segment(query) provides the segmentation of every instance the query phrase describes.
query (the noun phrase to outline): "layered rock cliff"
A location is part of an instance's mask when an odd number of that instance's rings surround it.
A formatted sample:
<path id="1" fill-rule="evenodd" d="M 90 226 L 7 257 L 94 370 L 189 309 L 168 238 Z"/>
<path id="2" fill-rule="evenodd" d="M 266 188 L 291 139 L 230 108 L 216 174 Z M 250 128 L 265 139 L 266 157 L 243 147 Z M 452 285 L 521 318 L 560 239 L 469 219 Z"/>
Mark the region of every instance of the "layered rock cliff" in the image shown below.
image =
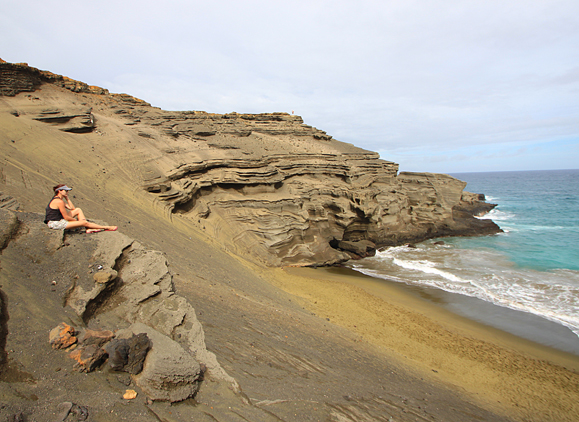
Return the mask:
<path id="1" fill-rule="evenodd" d="M 263 269 L 238 256 L 271 266 L 328 264 L 371 253 L 375 247 L 424 239 L 431 236 L 490 233 L 498 227 L 471 217 L 493 207 L 478 196 L 462 192 L 465 183 L 444 175 L 400 173 L 396 164 L 379 159 L 378 155 L 335 140 L 325 133 L 304 124 L 299 117 L 283 113 L 252 115 L 162 111 L 126 94 L 115 94 L 23 65 L 0 64 L 0 208 L 23 211 L 5 214 L 18 223 L 13 230 L 0 231 L 2 266 L 0 273 L 0 382 L 6 406 L 0 406 L 0 416 L 12 420 L 51 420 L 60 404 L 85 406 L 94 420 L 238 420 L 267 421 L 376 419 L 464 421 L 464 414 L 476 420 L 505 420 L 402 370 L 374 346 L 335 324 L 315 295 L 318 279 L 305 278 L 305 295 L 283 292 L 275 284 L 295 279 L 293 271 L 321 272 L 305 269 Z M 82 328 L 126 327 L 126 334 L 147 332 L 153 343 L 170 344 L 210 368 L 194 399 L 170 406 L 149 389 L 150 385 L 103 367 L 88 375 L 71 370 L 73 361 L 48 345 L 48 333 L 58 322 L 65 321 Z M 120 226 L 118 233 L 72 234 L 59 239 L 41 223 L 41 216 L 55 184 L 64 182 L 73 186 L 73 200 L 92 217 Z M 439 332 L 413 317 L 413 324 L 423 328 L 425 345 Z M 101 264 L 109 274 L 101 287 L 90 271 Z M 469 357 L 481 349 L 478 341 L 455 352 Z M 127 386 L 139 393 L 131 403 L 123 398 Z M 399 331 L 388 332 L 408 333 L 408 325 L 402 324 Z M 411 320 L 405 310 L 399 318 Z M 196 322 L 194 309 L 205 330 Z"/>
<path id="2" fill-rule="evenodd" d="M 0 63 L 0 94 L 17 97 L 20 101 L 9 101 L 14 118 L 35 120 L 47 124 L 47 128 L 78 134 L 89 133 L 100 135 L 99 145 L 108 142 L 112 149 L 119 138 L 110 139 L 103 124 L 110 115 L 122 118 L 124 124 L 122 141 L 127 152 L 119 150 L 127 170 L 133 172 L 133 182 L 147 191 L 169 216 L 188 219 L 231 251 L 270 266 L 301 265 L 329 265 L 372 253 L 375 248 L 441 236 L 486 234 L 500 231 L 490 220 L 477 220 L 471 214 L 473 197 L 461 200 L 465 183 L 446 175 L 422 173 L 398 173 L 398 164 L 380 159 L 378 154 L 336 140 L 324 132 L 303 123 L 302 117 L 281 113 L 249 114 L 163 111 L 131 96 L 115 94 L 21 64 Z M 46 85 L 79 93 L 65 106 L 52 106 Z M 490 210 L 492 206 L 477 200 L 478 208 Z M 78 138 L 78 142 L 86 142 L 88 138 Z M 94 151 L 95 141 L 91 138 L 90 142 Z"/>

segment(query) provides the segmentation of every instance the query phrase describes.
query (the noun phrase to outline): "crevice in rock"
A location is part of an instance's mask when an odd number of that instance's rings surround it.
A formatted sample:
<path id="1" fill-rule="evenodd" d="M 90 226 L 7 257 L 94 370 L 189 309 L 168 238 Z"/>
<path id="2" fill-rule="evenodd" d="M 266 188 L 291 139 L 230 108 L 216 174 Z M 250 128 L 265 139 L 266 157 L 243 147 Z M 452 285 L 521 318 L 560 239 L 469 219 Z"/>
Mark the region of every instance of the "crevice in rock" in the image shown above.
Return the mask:
<path id="1" fill-rule="evenodd" d="M 188 213 L 195 207 L 197 200 L 199 196 L 198 193 L 191 198 L 185 201 L 175 203 L 172 209 L 171 208 L 171 213 L 176 214 L 184 214 Z"/>
<path id="2" fill-rule="evenodd" d="M 161 294 L 162 292 L 163 291 L 159 290 L 148 296 L 136 302 L 137 307 L 138 306 L 143 305 L 152 300 Z"/>
<path id="3" fill-rule="evenodd" d="M 132 250 L 132 243 L 131 243 L 123 249 L 119 255 L 115 260 L 115 262 L 112 268 L 120 274 L 122 269 L 126 266 L 129 260 L 130 260 L 129 255 Z"/>
<path id="4" fill-rule="evenodd" d="M 122 300 L 116 297 L 116 294 L 120 289 L 124 283 L 120 275 L 122 268 L 125 267 L 129 260 L 129 255 L 132 249 L 132 242 L 130 245 L 126 246 L 115 260 L 113 268 L 119 275 L 108 283 L 104 289 L 93 299 L 88 301 L 81 316 L 82 320 L 86 325 L 93 318 L 101 312 L 104 308 L 116 306 L 115 302 Z"/>
<path id="5" fill-rule="evenodd" d="M 184 324 L 187 316 L 187 314 L 184 314 L 180 322 L 174 325 L 172 329 L 169 337 L 177 342 L 181 344 L 181 343 L 177 337 L 176 332 L 176 330 Z"/>
<path id="6" fill-rule="evenodd" d="M 69 301 L 70 297 L 76 288 L 77 286 L 77 282 L 75 278 L 73 278 L 71 284 L 64 294 L 63 293 L 62 302 L 62 306 L 65 307 L 69 304 Z"/>
<path id="7" fill-rule="evenodd" d="M 115 294 L 120 288 L 123 284 L 122 278 L 117 277 L 106 285 L 106 286 L 94 299 L 89 301 L 86 305 L 85 309 L 81 316 L 81 317 L 86 326 L 90 320 L 94 317 L 105 307 L 112 302 L 111 300 Z"/>
<path id="8" fill-rule="evenodd" d="M 81 134 L 84 133 L 88 133 L 92 132 L 97 128 L 93 127 L 87 127 L 89 126 L 85 127 L 73 128 L 61 129 L 65 132 Z"/>

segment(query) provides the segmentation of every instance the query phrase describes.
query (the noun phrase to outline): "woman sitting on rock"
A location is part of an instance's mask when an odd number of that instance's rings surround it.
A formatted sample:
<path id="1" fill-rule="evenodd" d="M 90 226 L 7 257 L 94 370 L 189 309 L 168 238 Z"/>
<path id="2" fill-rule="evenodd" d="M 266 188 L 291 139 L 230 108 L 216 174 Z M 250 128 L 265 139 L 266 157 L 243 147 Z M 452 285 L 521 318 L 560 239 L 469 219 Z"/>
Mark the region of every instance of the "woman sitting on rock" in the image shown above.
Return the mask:
<path id="1" fill-rule="evenodd" d="M 117 230 L 117 226 L 103 226 L 87 221 L 81 208 L 76 208 L 68 197 L 68 192 L 71 188 L 63 184 L 59 184 L 53 188 L 55 195 L 47 206 L 46 211 L 45 222 L 49 228 L 57 230 L 71 229 L 79 227 L 86 227 L 86 233 L 93 233 L 103 231 L 113 231 Z"/>

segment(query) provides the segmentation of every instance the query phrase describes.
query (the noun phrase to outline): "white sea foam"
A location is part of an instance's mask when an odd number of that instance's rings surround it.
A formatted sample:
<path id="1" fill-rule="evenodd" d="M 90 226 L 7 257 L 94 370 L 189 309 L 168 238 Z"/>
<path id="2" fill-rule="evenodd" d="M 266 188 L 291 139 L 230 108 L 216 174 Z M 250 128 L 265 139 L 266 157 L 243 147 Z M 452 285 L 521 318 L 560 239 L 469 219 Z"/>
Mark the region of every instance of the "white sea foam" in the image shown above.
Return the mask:
<path id="1" fill-rule="evenodd" d="M 515 218 L 515 214 L 511 212 L 506 212 L 499 209 L 495 208 L 488 213 L 482 216 L 477 217 L 475 218 L 482 219 L 491 219 L 495 221 L 502 221 L 511 220 Z"/>
<path id="2" fill-rule="evenodd" d="M 393 262 L 401 267 L 411 270 L 413 270 L 429 274 L 437 275 L 444 279 L 454 282 L 459 283 L 468 283 L 468 281 L 462 279 L 456 276 L 449 272 L 437 269 L 435 264 L 431 262 L 427 261 L 418 261 L 410 260 L 408 261 L 400 259 L 394 258 Z"/>
<path id="3" fill-rule="evenodd" d="M 421 245 L 417 249 L 406 247 L 393 247 L 379 253 L 373 258 L 361 261 L 351 266 L 356 270 L 368 275 L 395 281 L 432 287 L 451 292 L 478 298 L 500 306 L 534 314 L 568 327 L 579 336 L 579 271 L 566 270 L 548 271 L 539 271 L 516 268 L 500 254 L 491 250 L 477 249 L 460 249 L 447 244 L 442 246 Z"/>

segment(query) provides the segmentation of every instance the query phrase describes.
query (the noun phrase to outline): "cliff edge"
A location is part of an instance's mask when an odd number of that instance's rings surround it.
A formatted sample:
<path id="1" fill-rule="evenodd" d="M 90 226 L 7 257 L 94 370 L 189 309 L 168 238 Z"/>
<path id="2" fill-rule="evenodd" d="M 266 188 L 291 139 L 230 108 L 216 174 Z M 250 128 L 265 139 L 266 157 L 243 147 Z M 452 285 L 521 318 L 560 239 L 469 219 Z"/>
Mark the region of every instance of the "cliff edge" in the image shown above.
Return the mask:
<path id="1" fill-rule="evenodd" d="M 501 230 L 489 220 L 478 220 L 471 214 L 473 198 L 463 199 L 464 182 L 442 174 L 398 172 L 398 164 L 380 159 L 378 154 L 336 140 L 324 132 L 305 124 L 301 117 L 282 113 L 244 114 L 215 114 L 197 111 L 178 112 L 161 110 L 126 94 L 111 94 L 105 90 L 20 64 L 5 63 L 0 63 L 0 92 L 3 112 L 11 115 L 9 125 L 32 125 L 46 136 L 50 132 L 59 139 L 68 134 L 67 142 L 82 143 L 79 152 L 111 162 L 112 166 L 94 162 L 103 167 L 94 176 L 105 180 L 109 171 L 124 171 L 132 189 L 144 189 L 150 201 L 161 207 L 166 217 L 185 219 L 229 250 L 262 265 L 273 266 L 331 265 L 370 254 L 377 248 L 443 236 L 458 236 L 496 233 Z M 478 210 L 493 207 L 478 200 Z M 4 143 L 16 142 L 5 135 Z"/>

